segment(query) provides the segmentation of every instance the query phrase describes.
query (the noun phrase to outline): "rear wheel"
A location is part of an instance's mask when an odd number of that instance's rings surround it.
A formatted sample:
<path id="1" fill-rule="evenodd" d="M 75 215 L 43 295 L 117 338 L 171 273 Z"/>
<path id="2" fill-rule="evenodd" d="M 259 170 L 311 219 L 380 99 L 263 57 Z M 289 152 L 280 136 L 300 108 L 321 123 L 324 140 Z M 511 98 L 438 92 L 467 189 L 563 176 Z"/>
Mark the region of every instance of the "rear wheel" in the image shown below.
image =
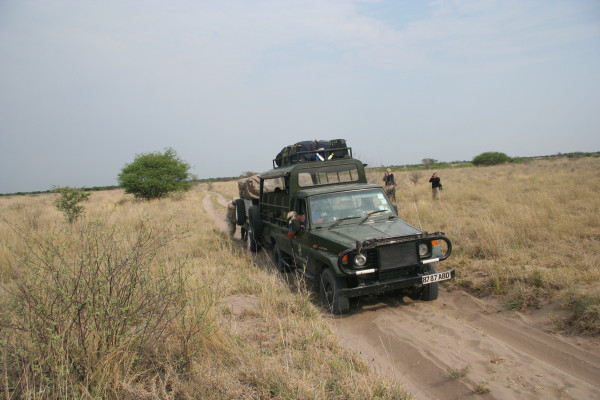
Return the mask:
<path id="1" fill-rule="evenodd" d="M 235 202 L 236 223 L 238 226 L 242 226 L 245 223 L 246 219 L 245 204 L 243 199 L 236 199 Z"/>
<path id="2" fill-rule="evenodd" d="M 247 231 L 246 234 L 247 246 L 248 250 L 254 253 L 258 251 L 259 247 L 259 245 L 255 237 L 254 231 L 253 230 L 251 226 Z"/>
<path id="3" fill-rule="evenodd" d="M 320 280 L 320 295 L 323 305 L 332 313 L 337 315 L 342 314 L 348 311 L 350 307 L 349 298 L 346 297 L 339 294 L 339 291 L 347 287 L 346 281 L 344 279 L 334 276 L 336 275 L 328 268 L 321 273 Z"/>
<path id="4" fill-rule="evenodd" d="M 262 222 L 259 208 L 255 204 L 249 208 L 248 213 L 248 227 L 246 235 L 248 243 L 248 247 L 251 252 L 256 252 L 260 247 L 259 239 L 262 233 Z"/>
<path id="5" fill-rule="evenodd" d="M 247 216 L 249 224 L 254 233 L 256 237 L 260 237 L 262 233 L 262 223 L 261 214 L 258 206 L 254 205 L 248 209 L 248 216 Z"/>

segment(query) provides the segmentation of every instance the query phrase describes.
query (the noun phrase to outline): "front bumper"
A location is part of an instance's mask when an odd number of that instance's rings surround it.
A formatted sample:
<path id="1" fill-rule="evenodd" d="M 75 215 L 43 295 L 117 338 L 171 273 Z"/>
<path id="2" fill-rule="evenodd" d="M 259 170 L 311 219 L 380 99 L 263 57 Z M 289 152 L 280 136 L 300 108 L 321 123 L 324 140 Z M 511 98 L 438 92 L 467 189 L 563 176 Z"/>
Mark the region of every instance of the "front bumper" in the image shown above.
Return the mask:
<path id="1" fill-rule="evenodd" d="M 379 294 L 390 291 L 423 285 L 422 280 L 423 275 L 419 274 L 418 276 L 389 281 L 378 283 L 367 284 L 353 288 L 339 289 L 339 295 L 350 298 L 351 297 L 355 297 L 374 294 Z M 452 280 L 455 276 L 455 269 L 453 269 L 444 272 L 450 272 Z"/>

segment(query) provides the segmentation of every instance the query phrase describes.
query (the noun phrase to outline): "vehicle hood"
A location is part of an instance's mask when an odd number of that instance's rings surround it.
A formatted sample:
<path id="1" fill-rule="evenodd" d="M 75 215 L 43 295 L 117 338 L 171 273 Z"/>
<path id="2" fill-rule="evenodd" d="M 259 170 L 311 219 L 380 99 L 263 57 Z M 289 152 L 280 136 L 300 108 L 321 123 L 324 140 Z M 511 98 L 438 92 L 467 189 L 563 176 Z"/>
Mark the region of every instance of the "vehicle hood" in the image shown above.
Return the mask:
<path id="1" fill-rule="evenodd" d="M 368 240 L 379 239 L 383 240 L 423 234 L 422 231 L 399 219 L 392 220 L 384 220 L 360 224 L 357 222 L 350 222 L 344 223 L 331 229 L 325 227 L 318 229 L 313 229 L 311 233 L 327 241 L 339 243 L 345 247 L 354 247 L 356 241 L 364 242 Z"/>

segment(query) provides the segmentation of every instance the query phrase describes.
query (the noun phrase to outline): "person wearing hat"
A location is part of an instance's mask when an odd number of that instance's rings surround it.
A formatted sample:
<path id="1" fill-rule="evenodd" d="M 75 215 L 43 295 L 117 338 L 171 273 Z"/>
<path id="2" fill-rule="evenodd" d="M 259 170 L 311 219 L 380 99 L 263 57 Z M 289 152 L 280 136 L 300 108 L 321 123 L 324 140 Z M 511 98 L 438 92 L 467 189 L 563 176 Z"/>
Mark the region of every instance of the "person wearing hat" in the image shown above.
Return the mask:
<path id="1" fill-rule="evenodd" d="M 306 217 L 303 211 L 296 212 L 292 211 L 292 212 L 288 213 L 288 217 L 290 226 L 287 235 L 288 239 L 292 239 L 300 231 L 306 229 Z"/>

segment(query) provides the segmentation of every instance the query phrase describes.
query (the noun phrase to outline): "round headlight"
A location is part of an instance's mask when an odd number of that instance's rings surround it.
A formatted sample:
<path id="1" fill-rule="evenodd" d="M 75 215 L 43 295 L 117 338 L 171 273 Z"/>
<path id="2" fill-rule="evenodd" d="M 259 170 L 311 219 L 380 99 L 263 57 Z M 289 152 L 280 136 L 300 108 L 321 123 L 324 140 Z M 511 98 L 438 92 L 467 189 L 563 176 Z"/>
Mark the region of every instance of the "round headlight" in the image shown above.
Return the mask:
<path id="1" fill-rule="evenodd" d="M 419 245 L 419 255 L 422 257 L 424 257 L 428 255 L 429 253 L 429 249 L 427 245 L 428 244 L 422 243 L 420 244 Z"/>
<path id="2" fill-rule="evenodd" d="M 367 258 L 366 256 L 362 254 L 359 254 L 354 257 L 354 264 L 359 267 L 362 267 L 366 264 Z"/>

